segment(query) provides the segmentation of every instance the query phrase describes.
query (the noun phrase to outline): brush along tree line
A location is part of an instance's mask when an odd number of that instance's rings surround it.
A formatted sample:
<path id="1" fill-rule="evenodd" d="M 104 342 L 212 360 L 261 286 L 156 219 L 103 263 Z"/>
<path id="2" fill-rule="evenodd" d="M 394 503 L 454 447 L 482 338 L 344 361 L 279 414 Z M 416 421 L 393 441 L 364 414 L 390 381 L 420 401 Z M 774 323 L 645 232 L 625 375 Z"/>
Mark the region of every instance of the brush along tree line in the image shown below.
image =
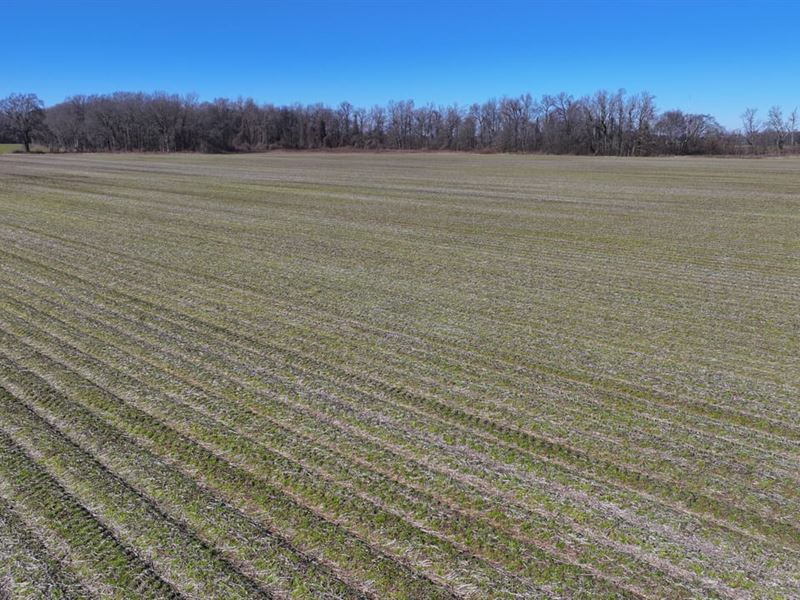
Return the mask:
<path id="1" fill-rule="evenodd" d="M 748 108 L 742 115 L 742 129 L 725 130 L 711 114 L 690 114 L 679 110 L 658 111 L 651 93 L 627 94 L 623 89 L 613 94 L 601 90 L 590 96 L 576 98 L 563 92 L 557 95 L 506 97 L 468 106 L 416 106 L 412 99 L 364 109 L 343 101 L 336 109 L 320 104 L 281 106 L 256 103 L 253 99 L 219 99 L 202 103 L 194 96 L 121 92 L 103 95 L 74 96 L 48 108 L 35 94 L 13 94 L 0 101 L 0 141 L 21 143 L 27 152 L 35 141 L 53 151 L 253 152 L 274 149 L 374 149 L 475 151 L 628 156 L 702 154 L 754 154 L 796 152 L 800 145 L 797 108 L 787 114 L 775 105 L 762 121 L 756 109 Z"/>

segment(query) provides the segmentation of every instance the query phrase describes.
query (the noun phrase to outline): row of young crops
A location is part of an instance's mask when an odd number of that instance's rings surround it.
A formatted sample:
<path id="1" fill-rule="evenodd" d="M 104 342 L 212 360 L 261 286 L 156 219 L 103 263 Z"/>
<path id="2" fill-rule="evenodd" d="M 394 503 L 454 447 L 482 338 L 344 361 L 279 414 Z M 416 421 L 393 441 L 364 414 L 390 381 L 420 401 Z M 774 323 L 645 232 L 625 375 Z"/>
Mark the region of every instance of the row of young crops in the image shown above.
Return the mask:
<path id="1" fill-rule="evenodd" d="M 797 283 L 796 194 L 800 163 L 759 161 L 635 162 L 436 155 L 275 155 L 244 157 L 12 156 L 0 161 L 0 547 L 0 586 L 12 595 L 54 597 L 509 597 L 791 597 L 800 582 L 800 409 L 796 402 Z"/>

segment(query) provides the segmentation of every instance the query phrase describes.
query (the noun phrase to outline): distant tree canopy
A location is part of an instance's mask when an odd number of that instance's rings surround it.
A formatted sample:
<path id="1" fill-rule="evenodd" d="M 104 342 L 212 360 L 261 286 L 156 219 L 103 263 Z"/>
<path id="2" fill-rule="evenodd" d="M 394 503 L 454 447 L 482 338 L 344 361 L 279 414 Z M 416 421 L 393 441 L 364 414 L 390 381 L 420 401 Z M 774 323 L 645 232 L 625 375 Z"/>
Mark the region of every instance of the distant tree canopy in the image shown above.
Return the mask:
<path id="1" fill-rule="evenodd" d="M 364 109 L 343 101 L 336 109 L 321 104 L 281 106 L 258 104 L 251 99 L 219 99 L 202 103 L 194 96 L 121 92 L 106 95 L 74 96 L 46 109 L 35 95 L 12 95 L 0 102 L 0 130 L 28 148 L 33 140 L 55 151 L 253 152 L 274 149 L 328 149 L 332 148 L 517 152 L 627 156 L 675 154 L 729 154 L 797 151 L 800 144 L 796 109 L 787 115 L 778 106 L 771 109 L 765 122 L 759 120 L 756 109 L 747 109 L 742 116 L 742 130 L 726 131 L 711 115 L 686 113 L 679 110 L 657 111 L 653 96 L 647 93 L 629 94 L 623 90 L 613 93 L 602 91 L 578 99 L 563 92 L 557 95 L 506 97 L 468 106 L 416 106 L 412 99 Z"/>

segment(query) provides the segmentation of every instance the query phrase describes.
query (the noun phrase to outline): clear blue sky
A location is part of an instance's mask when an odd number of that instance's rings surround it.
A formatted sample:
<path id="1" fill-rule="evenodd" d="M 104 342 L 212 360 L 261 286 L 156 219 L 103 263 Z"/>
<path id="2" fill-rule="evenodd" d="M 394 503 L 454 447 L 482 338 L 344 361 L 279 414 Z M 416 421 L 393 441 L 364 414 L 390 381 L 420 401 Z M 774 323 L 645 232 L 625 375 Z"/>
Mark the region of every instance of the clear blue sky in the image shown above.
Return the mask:
<path id="1" fill-rule="evenodd" d="M 3 50 L 0 54 L 0 97 L 12 92 L 33 91 L 49 105 L 74 94 L 124 90 L 194 92 L 202 98 L 249 96 L 261 102 L 338 104 L 343 99 L 359 106 L 411 98 L 418 103 L 467 103 L 529 91 L 534 95 L 564 91 L 579 96 L 602 88 L 655 93 L 658 107 L 713 113 L 726 127 L 739 127 L 739 114 L 748 106 L 758 107 L 763 117 L 773 103 L 789 110 L 800 104 L 800 1 L 746 2 L 418 2 L 188 2 L 158 1 L 99 2 L 0 0 Z"/>

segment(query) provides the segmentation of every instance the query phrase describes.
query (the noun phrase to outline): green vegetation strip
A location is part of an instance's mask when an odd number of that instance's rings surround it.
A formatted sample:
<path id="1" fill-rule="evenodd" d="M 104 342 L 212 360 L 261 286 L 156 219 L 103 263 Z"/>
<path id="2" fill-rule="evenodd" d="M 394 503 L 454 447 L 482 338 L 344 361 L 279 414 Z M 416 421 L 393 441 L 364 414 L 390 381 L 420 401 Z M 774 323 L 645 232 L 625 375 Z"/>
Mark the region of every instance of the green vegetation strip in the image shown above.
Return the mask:
<path id="1" fill-rule="evenodd" d="M 176 598 L 180 596 L 169 585 L 155 574 L 151 567 L 126 548 L 73 497 L 68 494 L 55 480 L 4 432 L 0 432 L 0 494 L 24 516 L 29 526 L 34 523 L 41 536 L 57 538 L 50 542 L 54 548 L 61 544 L 66 544 L 70 563 L 91 591 L 103 596 L 117 598 Z M 4 407 L 9 400 L 9 394 L 0 390 Z"/>
<path id="2" fill-rule="evenodd" d="M 31 599 L 51 599 L 60 600 L 90 598 L 89 592 L 80 585 L 76 574 L 47 549 L 43 542 L 29 529 L 21 517 L 8 502 L 0 497 L 0 595 L 5 594 L 8 598 Z"/>
<path id="3" fill-rule="evenodd" d="M 252 598 L 262 596 L 252 584 L 179 526 L 164 517 L 144 498 L 80 449 L 44 423 L 22 404 L 13 402 L 13 397 L 5 391 L 0 391 L 0 407 L 3 429 L 53 475 L 56 480 L 110 527 L 117 531 L 120 538 L 126 540 L 151 563 L 158 558 L 157 566 L 164 578 L 183 594 L 196 597 L 209 597 Z M 5 371 L 10 367 L 7 363 L 0 366 Z"/>

